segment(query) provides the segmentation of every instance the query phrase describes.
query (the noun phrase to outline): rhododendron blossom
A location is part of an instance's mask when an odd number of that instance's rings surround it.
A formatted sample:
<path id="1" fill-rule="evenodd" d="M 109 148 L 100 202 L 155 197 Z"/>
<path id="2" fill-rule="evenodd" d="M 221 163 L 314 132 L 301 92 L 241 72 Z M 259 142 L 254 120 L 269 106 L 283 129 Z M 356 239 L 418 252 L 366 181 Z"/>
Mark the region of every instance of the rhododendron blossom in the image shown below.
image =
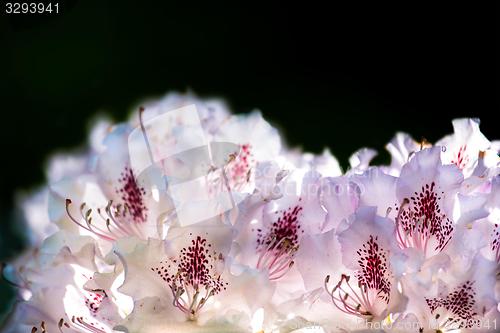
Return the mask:
<path id="1" fill-rule="evenodd" d="M 500 188 L 499 142 L 488 139 L 481 133 L 478 119 L 453 119 L 453 132 L 435 143 L 413 140 L 409 134 L 397 133 L 386 147 L 392 159 L 388 165 L 372 165 L 376 150 L 362 147 L 351 156 L 349 169 L 343 171 L 329 149 L 318 155 L 287 147 L 278 132 L 258 113 L 233 115 L 221 100 L 203 100 L 191 95 L 169 94 L 162 99 L 143 103 L 126 122 L 115 124 L 103 119 L 94 126 L 86 149 L 76 154 L 54 156 L 48 165 L 46 186 L 20 200 L 29 232 L 29 250 L 2 266 L 2 277 L 15 287 L 17 300 L 2 330 L 9 333 L 26 332 L 215 332 L 281 333 L 286 332 L 494 332 L 500 330 Z"/>

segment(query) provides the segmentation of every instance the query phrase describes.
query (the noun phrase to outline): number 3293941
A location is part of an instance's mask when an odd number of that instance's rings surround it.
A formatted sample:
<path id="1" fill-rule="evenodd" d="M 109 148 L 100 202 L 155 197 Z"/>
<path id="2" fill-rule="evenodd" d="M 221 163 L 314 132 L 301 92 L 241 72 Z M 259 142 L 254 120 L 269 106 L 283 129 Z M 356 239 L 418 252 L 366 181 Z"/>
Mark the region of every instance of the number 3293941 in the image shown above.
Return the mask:
<path id="1" fill-rule="evenodd" d="M 41 14 L 46 13 L 53 14 L 51 13 L 59 14 L 59 3 L 34 3 L 36 2 L 27 3 L 9 2 L 5 4 L 5 13 L 10 14 Z"/>

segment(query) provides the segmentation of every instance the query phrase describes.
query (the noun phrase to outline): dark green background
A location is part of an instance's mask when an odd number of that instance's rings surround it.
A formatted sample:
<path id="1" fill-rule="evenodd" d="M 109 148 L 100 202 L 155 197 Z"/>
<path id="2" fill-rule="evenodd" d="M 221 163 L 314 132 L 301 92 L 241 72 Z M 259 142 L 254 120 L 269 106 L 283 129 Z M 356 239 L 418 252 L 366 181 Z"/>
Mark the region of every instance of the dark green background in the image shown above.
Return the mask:
<path id="1" fill-rule="evenodd" d="M 325 146 L 329 146 L 345 167 L 349 154 L 363 145 L 381 149 L 397 130 L 407 131 L 417 138 L 424 137 L 432 141 L 451 131 L 450 119 L 461 116 L 481 117 L 483 131 L 489 138 L 498 138 L 496 115 L 498 111 L 498 39 L 497 8 L 467 5 L 429 4 L 324 5 L 309 1 L 267 4 L 170 1 L 75 1 L 60 2 L 60 15 L 5 15 L 3 3 L 0 19 L 0 85 L 1 135 L 0 260 L 8 260 L 22 249 L 22 231 L 19 215 L 13 208 L 13 197 L 16 189 L 28 189 L 44 181 L 44 162 L 49 153 L 81 144 L 85 138 L 88 120 L 100 110 L 105 110 L 117 120 L 123 119 L 135 102 L 147 96 L 159 96 L 171 90 L 185 91 L 190 88 L 202 96 L 223 96 L 238 113 L 260 108 L 268 119 L 281 128 L 288 142 L 318 152 Z M 0 311 L 7 307 L 12 292 L 3 281 L 0 285 Z M 388 161 L 385 153 L 378 158 L 379 162 Z"/>

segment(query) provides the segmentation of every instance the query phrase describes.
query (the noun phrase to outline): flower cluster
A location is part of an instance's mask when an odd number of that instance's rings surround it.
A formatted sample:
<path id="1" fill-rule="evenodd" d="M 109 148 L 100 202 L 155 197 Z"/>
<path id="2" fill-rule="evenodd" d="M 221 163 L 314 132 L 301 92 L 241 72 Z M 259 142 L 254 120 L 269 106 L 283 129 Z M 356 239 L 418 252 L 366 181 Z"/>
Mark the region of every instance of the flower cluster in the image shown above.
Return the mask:
<path id="1" fill-rule="evenodd" d="M 232 115 L 221 100 L 200 100 L 190 95 L 168 94 L 163 100 L 147 102 L 125 123 L 115 125 L 103 119 L 92 130 L 86 150 L 54 156 L 48 166 L 48 185 L 21 201 L 29 230 L 30 249 L 10 263 L 3 265 L 2 276 L 17 288 L 17 300 L 3 332 L 218 332 L 360 332 L 365 331 L 406 332 L 496 331 L 499 317 L 500 211 L 500 142 L 490 141 L 480 132 L 478 119 L 454 119 L 453 133 L 433 144 L 399 132 L 386 146 L 392 158 L 389 165 L 371 166 L 375 151 L 365 148 L 351 155 L 349 169 L 343 172 L 329 151 L 316 155 L 284 147 L 277 131 L 256 112 L 246 115 Z"/>

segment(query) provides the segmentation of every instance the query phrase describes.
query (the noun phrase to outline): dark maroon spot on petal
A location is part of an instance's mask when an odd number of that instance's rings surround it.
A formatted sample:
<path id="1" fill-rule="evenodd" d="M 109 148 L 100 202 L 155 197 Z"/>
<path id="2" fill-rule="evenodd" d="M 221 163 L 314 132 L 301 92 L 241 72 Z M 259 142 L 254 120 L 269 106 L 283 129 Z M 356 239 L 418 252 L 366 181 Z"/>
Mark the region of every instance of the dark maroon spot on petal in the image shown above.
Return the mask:
<path id="1" fill-rule="evenodd" d="M 469 156 L 466 154 L 467 146 L 467 145 L 460 146 L 460 147 L 458 151 L 454 156 L 451 162 L 452 163 L 456 165 L 460 170 L 462 170 L 466 167 L 470 160 Z"/>
<path id="2" fill-rule="evenodd" d="M 500 228 L 498 224 L 495 224 L 491 236 L 491 250 L 494 252 L 497 262 L 500 263 Z"/>
<path id="3" fill-rule="evenodd" d="M 275 280 L 281 277 L 290 269 L 293 264 L 293 259 L 295 254 L 299 248 L 300 236 L 303 232 L 300 222 L 300 214 L 303 209 L 301 205 L 296 205 L 282 212 L 278 219 L 265 229 L 257 229 L 257 243 L 256 250 L 259 254 L 259 259 L 257 265 L 257 269 L 268 269 L 270 280 Z"/>
<path id="4" fill-rule="evenodd" d="M 217 265 L 224 263 L 224 258 L 221 253 L 212 250 L 212 245 L 204 238 L 198 236 L 192 240 L 189 246 L 182 248 L 177 258 L 168 258 L 167 260 L 160 262 L 160 266 L 151 268 L 151 270 L 159 275 L 167 284 L 171 290 L 174 298 L 174 305 L 188 316 L 189 319 L 194 319 L 199 311 L 210 297 L 215 295 L 226 289 L 228 284 L 221 278 L 221 274 L 217 270 Z"/>
<path id="5" fill-rule="evenodd" d="M 139 186 L 136 178 L 132 169 L 126 166 L 119 180 L 121 187 L 117 189 L 117 194 L 120 195 L 124 205 L 124 213 L 129 214 L 133 218 L 134 222 L 145 222 L 147 218 L 147 208 L 144 202 L 144 196 L 146 192 L 144 188 Z"/>
<path id="6" fill-rule="evenodd" d="M 425 299 L 428 306 L 432 314 L 435 314 L 435 318 L 440 320 L 440 322 L 448 324 L 446 325 L 452 329 L 469 328 L 477 327 L 476 326 L 479 322 L 475 308 L 476 301 L 475 298 L 476 294 L 474 286 L 474 281 L 467 281 L 456 288 L 449 294 L 444 297 L 428 298 Z"/>
<path id="7" fill-rule="evenodd" d="M 436 184 L 433 182 L 430 184 L 424 184 L 419 192 L 414 192 L 413 196 L 406 198 L 398 212 L 397 222 L 398 226 L 397 231 L 398 241 L 401 247 L 413 247 L 422 249 L 426 253 L 429 242 L 433 239 L 437 242 L 433 250 L 439 252 L 443 250 L 451 239 L 454 228 L 453 223 L 442 210 L 441 205 L 442 197 L 437 194 Z"/>
<path id="8" fill-rule="evenodd" d="M 358 263 L 362 269 L 356 273 L 360 287 L 366 292 L 367 289 L 374 289 L 378 291 L 378 296 L 387 303 L 389 302 L 391 283 L 389 277 L 390 272 L 389 272 L 387 260 L 387 253 L 378 243 L 378 238 L 371 235 L 369 239 L 357 252 L 359 256 Z"/>
<path id="9" fill-rule="evenodd" d="M 104 290 L 94 290 L 96 291 L 88 292 L 88 294 L 85 298 L 85 304 L 93 315 L 96 315 L 102 303 L 107 297 L 107 295 Z"/>

